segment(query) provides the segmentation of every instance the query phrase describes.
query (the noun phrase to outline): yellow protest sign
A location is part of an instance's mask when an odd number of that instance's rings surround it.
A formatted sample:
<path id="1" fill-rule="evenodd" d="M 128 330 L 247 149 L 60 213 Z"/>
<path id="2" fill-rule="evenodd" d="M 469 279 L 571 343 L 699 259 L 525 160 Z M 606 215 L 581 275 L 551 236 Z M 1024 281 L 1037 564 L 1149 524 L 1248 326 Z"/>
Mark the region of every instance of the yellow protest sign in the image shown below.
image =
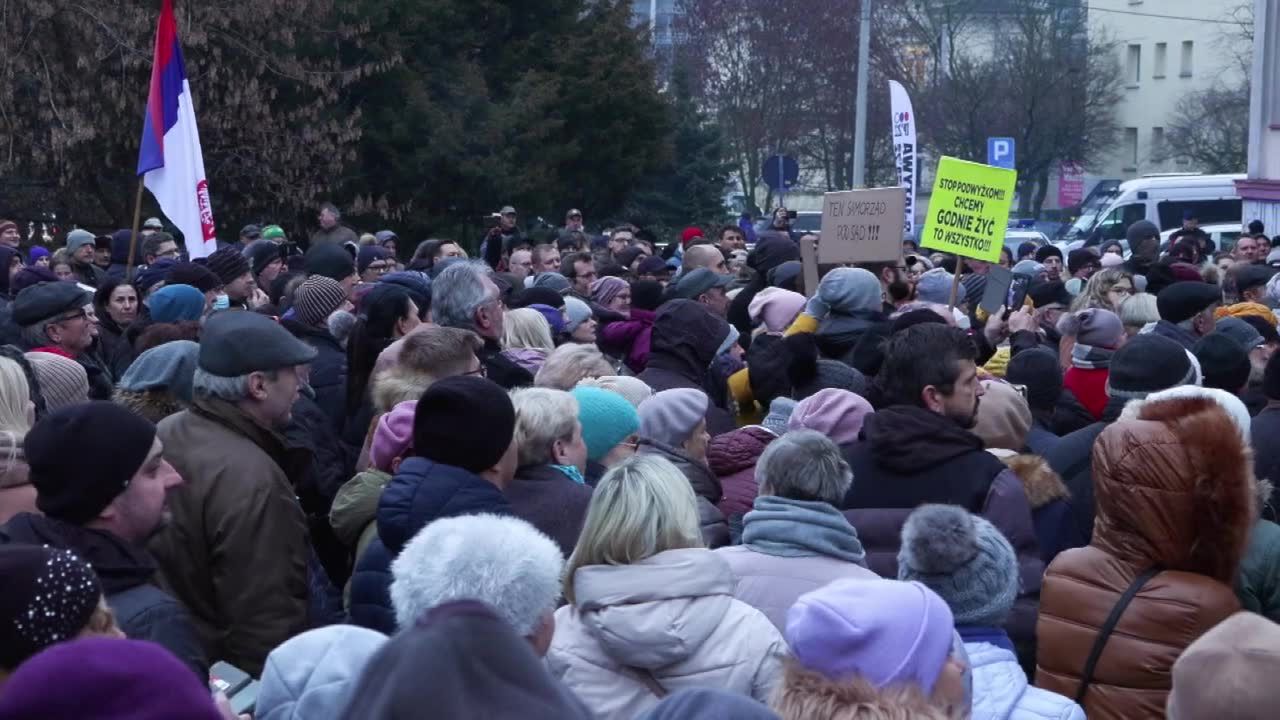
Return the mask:
<path id="1" fill-rule="evenodd" d="M 943 156 L 940 160 L 934 184 L 921 245 L 929 249 L 993 263 L 998 262 L 1016 185 L 1016 171 Z"/>

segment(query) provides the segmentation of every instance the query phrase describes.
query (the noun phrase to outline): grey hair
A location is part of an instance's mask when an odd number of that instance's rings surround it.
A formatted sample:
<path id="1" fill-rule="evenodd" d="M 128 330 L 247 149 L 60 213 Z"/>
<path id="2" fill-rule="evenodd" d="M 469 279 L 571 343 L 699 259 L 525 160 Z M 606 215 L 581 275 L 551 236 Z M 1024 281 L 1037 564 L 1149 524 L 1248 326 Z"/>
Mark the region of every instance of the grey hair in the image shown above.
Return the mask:
<path id="1" fill-rule="evenodd" d="M 601 352 L 592 345 L 570 343 L 557 348 L 549 354 L 541 369 L 535 374 L 535 386 L 570 391 L 582 380 L 597 377 L 615 375 L 617 371 L 608 361 Z"/>
<path id="2" fill-rule="evenodd" d="M 794 500 L 823 502 L 838 506 L 843 500 L 853 481 L 852 472 L 838 446 L 827 437 L 813 430 L 793 430 L 767 445 L 757 464 L 756 473 L 761 495 L 773 495 Z"/>
<path id="3" fill-rule="evenodd" d="M 496 295 L 484 286 L 483 279 L 492 276 L 493 270 L 481 260 L 454 263 L 440 273 L 432 285 L 431 307 L 433 320 L 437 325 L 467 329 L 475 328 L 475 311 L 496 299 Z"/>
<path id="4" fill-rule="evenodd" d="M 197 366 L 194 372 L 193 381 L 193 394 L 234 403 L 248 398 L 250 389 L 250 377 L 252 373 L 238 376 L 228 377 L 213 374 Z M 278 376 L 277 371 L 273 370 L 261 373 L 272 380 L 276 380 Z"/>
<path id="5" fill-rule="evenodd" d="M 31 325 L 24 326 L 20 328 L 20 335 L 24 343 L 29 347 L 40 347 L 56 345 L 49 337 L 46 331 L 47 327 L 54 318 L 40 321 Z"/>
<path id="6" fill-rule="evenodd" d="M 561 595 L 561 575 L 565 559 L 556 543 L 522 519 L 480 514 L 436 520 L 420 530 L 398 555 L 391 567 L 390 597 L 399 628 L 411 627 L 432 607 L 458 600 L 477 600 L 489 606 L 520 635 L 526 637 L 533 635 L 549 613 L 554 611 Z"/>

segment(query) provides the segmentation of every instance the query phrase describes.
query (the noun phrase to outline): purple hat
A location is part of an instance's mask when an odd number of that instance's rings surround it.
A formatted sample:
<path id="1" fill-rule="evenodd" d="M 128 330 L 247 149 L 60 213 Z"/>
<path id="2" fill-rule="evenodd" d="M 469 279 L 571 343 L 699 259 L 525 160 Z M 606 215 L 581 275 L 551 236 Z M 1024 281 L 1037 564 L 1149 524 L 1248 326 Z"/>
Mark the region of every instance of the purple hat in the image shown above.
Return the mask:
<path id="1" fill-rule="evenodd" d="M 550 326 L 553 337 L 565 331 L 565 321 L 563 312 L 556 308 L 542 304 L 532 304 L 527 307 L 539 311 L 545 318 Z"/>
<path id="2" fill-rule="evenodd" d="M 590 287 L 592 301 L 607 307 L 623 290 L 629 290 L 629 284 L 623 279 L 613 276 L 604 276 L 593 282 Z"/>
<path id="3" fill-rule="evenodd" d="M 42 257 L 50 257 L 51 253 L 48 249 L 42 246 L 32 246 L 29 251 L 27 265 L 35 265 L 38 259 Z"/>
<path id="4" fill-rule="evenodd" d="M 369 457 L 371 466 L 385 472 L 391 472 L 391 463 L 395 458 L 408 456 L 413 444 L 413 425 L 417 400 L 401 402 L 379 418 L 370 444 Z"/>
<path id="5" fill-rule="evenodd" d="M 787 430 L 810 429 L 825 435 L 838 445 L 848 445 L 857 441 L 865 418 L 874 411 L 869 402 L 855 393 L 840 388 L 825 388 L 799 402 L 794 409 L 788 421 Z"/>
<path id="6" fill-rule="evenodd" d="M 22 664 L 8 679 L 0 696 L 0 718 L 41 718 L 45 720 L 68 720 L 90 717 L 100 720 L 161 720 L 180 717 L 190 720 L 221 720 L 222 716 L 216 707 L 207 686 L 188 668 L 161 646 L 145 641 L 100 637 L 88 637 L 54 645 Z"/>
<path id="7" fill-rule="evenodd" d="M 879 688 L 905 683 L 918 685 L 926 695 L 930 694 L 952 651 L 954 628 L 953 616 L 946 603 L 935 593 L 920 583 L 878 579 L 846 579 L 837 581 L 801 596 L 788 611 L 784 635 L 796 660 L 804 667 L 838 682 L 857 675 Z"/>

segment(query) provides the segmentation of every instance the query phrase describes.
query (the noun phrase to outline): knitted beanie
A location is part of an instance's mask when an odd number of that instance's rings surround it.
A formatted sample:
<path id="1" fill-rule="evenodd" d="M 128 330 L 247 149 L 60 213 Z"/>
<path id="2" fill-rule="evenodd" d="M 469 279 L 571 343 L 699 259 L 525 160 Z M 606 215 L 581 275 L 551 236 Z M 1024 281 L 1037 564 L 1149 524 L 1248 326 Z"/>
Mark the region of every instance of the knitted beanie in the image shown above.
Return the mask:
<path id="1" fill-rule="evenodd" d="M 323 275 L 311 275 L 300 285 L 295 295 L 294 309 L 300 321 L 309 326 L 322 326 L 330 315 L 341 307 L 347 296 L 346 292 L 338 281 Z"/>
<path id="2" fill-rule="evenodd" d="M 69 255 L 74 255 L 77 250 L 85 245 L 95 245 L 95 238 L 93 234 L 83 229 L 77 229 L 69 232 L 66 237 L 66 248 Z"/>
<path id="3" fill-rule="evenodd" d="M 88 401 L 89 383 L 85 368 L 74 360 L 53 353 L 39 352 L 32 352 L 24 354 L 35 372 L 47 412 Z"/>
<path id="4" fill-rule="evenodd" d="M 785 331 L 805 308 L 806 298 L 799 293 L 775 287 L 768 287 L 763 289 L 754 296 L 748 306 L 748 315 L 754 325 L 763 325 L 768 333 L 781 333 Z"/>
<path id="5" fill-rule="evenodd" d="M 526 307 L 538 311 L 545 318 L 550 328 L 551 334 L 553 338 L 565 331 L 565 321 L 564 312 L 556 308 L 547 305 L 539 304 L 534 304 Z"/>
<path id="6" fill-rule="evenodd" d="M 390 474 L 392 461 L 396 458 L 403 458 L 410 455 L 413 448 L 413 427 L 417 404 L 415 400 L 400 402 L 379 418 L 370 443 L 369 458 L 371 467 Z"/>
<path id="7" fill-rule="evenodd" d="M 655 281 L 639 281 L 632 284 L 632 308 L 654 311 L 661 305 L 664 291 L 663 285 Z"/>
<path id="8" fill-rule="evenodd" d="M 1201 367 L 1204 387 L 1221 389 L 1233 393 L 1239 392 L 1248 382 L 1251 369 L 1251 364 L 1248 353 L 1240 343 L 1225 333 L 1216 331 L 1201 338 L 1195 344 L 1193 352 Z"/>
<path id="9" fill-rule="evenodd" d="M 1017 557 L 1010 543 L 990 522 L 957 506 L 926 504 L 912 512 L 902 529 L 902 541 L 898 557 L 898 579 L 921 582 L 935 592 L 950 606 L 956 626 L 975 626 L 998 627 L 1003 624 L 1014 603 L 1019 587 Z"/>
<path id="10" fill-rule="evenodd" d="M 58 282 L 59 278 L 48 267 L 40 266 L 21 267 L 10 281 L 10 292 L 14 296 L 29 287 L 46 282 Z"/>
<path id="11" fill-rule="evenodd" d="M 582 436 L 587 448 L 589 461 L 600 462 L 614 447 L 639 430 L 640 422 L 636 408 L 620 394 L 608 390 L 580 385 L 570 392 L 578 402 L 579 413 L 578 418 L 582 428 Z"/>
<path id="12" fill-rule="evenodd" d="M 535 277 L 531 287 L 536 288 L 546 288 L 558 293 L 563 294 L 569 291 L 571 287 L 569 280 L 564 276 L 557 272 L 543 272 Z"/>
<path id="13" fill-rule="evenodd" d="M 356 274 L 355 265 L 355 257 L 343 246 L 331 244 L 321 244 L 310 248 L 305 255 L 304 262 L 305 271 L 309 275 L 320 275 L 340 282 Z"/>
<path id="14" fill-rule="evenodd" d="M 1061 261 L 1063 258 L 1063 253 L 1059 248 L 1053 245 L 1045 245 L 1037 250 L 1034 257 L 1036 262 L 1043 263 L 1047 258 L 1055 256 Z"/>
<path id="15" fill-rule="evenodd" d="M 870 312 L 879 311 L 882 307 L 882 290 L 879 279 L 870 271 L 860 268 L 848 268 L 840 267 L 829 272 L 820 281 L 817 292 L 808 304 L 807 311 L 816 318 L 822 319 L 830 312 L 846 315 L 850 315 L 856 312 Z"/>
<path id="16" fill-rule="evenodd" d="M 815 372 L 811 379 L 801 379 L 797 377 L 793 389 L 793 397 L 798 400 L 802 400 L 824 389 L 841 389 L 861 395 L 867 390 L 867 379 L 860 371 L 841 361 L 823 358 L 816 361 Z"/>
<path id="17" fill-rule="evenodd" d="M 916 287 L 916 297 L 918 301 L 942 304 L 947 304 L 950 299 L 950 290 L 953 283 L 953 275 L 943 268 L 935 268 L 925 272 L 919 277 Z"/>
<path id="18" fill-rule="evenodd" d="M 565 296 L 565 311 L 566 319 L 564 331 L 572 334 L 581 325 L 592 317 L 592 311 L 590 306 L 585 302 L 573 296 Z"/>
<path id="19" fill-rule="evenodd" d="M 473 376 L 455 376 L 440 380 L 430 386 L 418 402 L 414 416 L 413 443 L 415 455 L 440 463 L 479 473 L 491 468 L 499 462 L 510 447 L 515 428 L 515 411 L 509 396 L 503 388 L 490 380 Z"/>
<path id="20" fill-rule="evenodd" d="M 640 436 L 674 447 L 679 447 L 687 441 L 704 418 L 709 406 L 708 396 L 700 390 L 685 388 L 677 388 L 656 393 L 639 406 Z"/>
<path id="21" fill-rule="evenodd" d="M 177 261 L 171 258 L 166 257 L 158 259 L 146 267 L 139 270 L 134 276 L 134 284 L 139 294 L 143 296 L 156 285 L 165 281 L 172 270 L 178 265 Z"/>
<path id="22" fill-rule="evenodd" d="M 1109 310 L 1098 308 L 1089 308 L 1063 317 L 1058 329 L 1066 336 L 1075 336 L 1077 344 L 1106 349 L 1116 349 L 1124 341 L 1126 334 L 1123 324 L 1115 313 Z"/>
<path id="23" fill-rule="evenodd" d="M 42 258 L 46 258 L 51 256 L 50 250 L 42 246 L 34 246 L 29 249 L 27 265 L 35 265 L 38 260 Z"/>
<path id="24" fill-rule="evenodd" d="M 1148 333 L 1134 336 L 1112 356 L 1107 383 L 1107 393 L 1109 397 L 1131 399 L 1142 398 L 1153 392 L 1187 384 L 1196 384 L 1198 373 L 1192 364 L 1190 355 L 1179 343 L 1162 336 Z"/>
<path id="25" fill-rule="evenodd" d="M 603 376 L 594 378 L 588 378 L 579 382 L 578 387 L 594 387 L 611 391 L 620 395 L 630 403 L 634 408 L 638 408 L 645 400 L 652 396 L 653 392 L 649 386 L 637 378 L 630 376 Z"/>
<path id="26" fill-rule="evenodd" d="M 85 627 L 101 599 L 102 588 L 92 568 L 72 552 L 43 545 L 11 543 L 0 547 L 0 582 L 6 590 L 0 594 L 0 668 L 10 671 L 48 646 L 75 638 Z M 0 708 L 15 687 L 11 677 L 0 697 Z M 35 713 L 21 717 L 44 717 Z"/>
<path id="27" fill-rule="evenodd" d="M 768 413 L 762 421 L 761 425 L 775 434 L 780 436 L 787 432 L 790 418 L 798 404 L 794 399 L 780 396 L 772 400 L 768 409 Z M 1280 381 L 1276 384 L 1280 387 Z"/>
<path id="28" fill-rule="evenodd" d="M 1057 355 L 1042 346 L 1021 351 L 1011 358 L 1005 372 L 1005 379 L 1010 383 L 1026 386 L 1027 390 L 1027 401 L 1030 407 L 1038 409 L 1051 410 L 1055 405 L 1063 390 L 1063 375 Z"/>
<path id="29" fill-rule="evenodd" d="M 240 250 L 235 245 L 227 245 L 208 256 L 207 261 L 207 266 L 220 280 L 223 285 L 229 284 L 246 274 L 250 273 L 250 266 Z"/>
<path id="30" fill-rule="evenodd" d="M 358 273 L 362 275 L 373 263 L 385 260 L 392 257 L 390 252 L 381 246 L 375 245 L 363 245 L 360 249 L 357 254 L 356 264 Z"/>
<path id="31" fill-rule="evenodd" d="M 821 433 L 838 445 L 848 445 L 857 441 L 866 417 L 874 411 L 870 403 L 860 396 L 844 389 L 826 388 L 799 402 L 792 412 L 787 424 L 787 430 L 809 429 Z"/>
<path id="32" fill-rule="evenodd" d="M 222 286 L 223 282 L 208 268 L 192 262 L 175 264 L 165 279 L 166 284 L 173 285 L 183 284 L 192 286 L 204 293 L 212 291 Z"/>
<path id="33" fill-rule="evenodd" d="M 624 280 L 618 277 L 606 276 L 598 279 L 592 283 L 590 287 L 592 300 L 601 305 L 607 307 L 621 292 L 630 290 L 630 285 Z"/>
<path id="34" fill-rule="evenodd" d="M 189 285 L 169 284 L 159 289 L 146 300 L 152 321 L 159 323 L 173 323 L 183 321 L 195 321 L 200 319 L 204 312 L 206 301 L 205 295 L 196 288 Z"/>
<path id="35" fill-rule="evenodd" d="M 1099 256 L 1089 249 L 1082 248 L 1068 252 L 1067 263 L 1068 272 L 1073 275 L 1079 271 L 1091 265 L 1096 267 L 1100 262 Z"/>

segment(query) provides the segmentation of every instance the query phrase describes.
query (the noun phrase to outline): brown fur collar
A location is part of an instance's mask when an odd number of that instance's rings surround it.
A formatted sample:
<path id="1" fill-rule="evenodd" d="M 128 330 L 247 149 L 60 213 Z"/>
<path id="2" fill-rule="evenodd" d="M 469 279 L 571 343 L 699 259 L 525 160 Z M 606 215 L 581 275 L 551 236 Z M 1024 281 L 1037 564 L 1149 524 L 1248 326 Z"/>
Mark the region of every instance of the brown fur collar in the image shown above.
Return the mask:
<path id="1" fill-rule="evenodd" d="M 155 424 L 169 416 L 180 412 L 187 407 L 168 392 L 152 390 L 148 391 L 129 391 L 121 389 L 116 389 L 113 394 L 113 401 Z"/>
<path id="2" fill-rule="evenodd" d="M 1056 500 L 1071 498 L 1070 492 L 1059 476 L 1042 457 L 1030 454 L 1024 454 L 1001 458 L 1003 462 L 1018 476 L 1021 481 L 1032 509 L 1038 509 Z"/>
<path id="3" fill-rule="evenodd" d="M 785 720 L 810 720 L 817 717 L 826 720 L 957 720 L 964 715 L 932 706 L 919 688 L 907 685 L 878 690 L 864 680 L 856 678 L 845 682 L 837 683 L 818 673 L 804 669 L 793 660 L 788 660 L 782 682 L 774 694 L 772 708 Z"/>

